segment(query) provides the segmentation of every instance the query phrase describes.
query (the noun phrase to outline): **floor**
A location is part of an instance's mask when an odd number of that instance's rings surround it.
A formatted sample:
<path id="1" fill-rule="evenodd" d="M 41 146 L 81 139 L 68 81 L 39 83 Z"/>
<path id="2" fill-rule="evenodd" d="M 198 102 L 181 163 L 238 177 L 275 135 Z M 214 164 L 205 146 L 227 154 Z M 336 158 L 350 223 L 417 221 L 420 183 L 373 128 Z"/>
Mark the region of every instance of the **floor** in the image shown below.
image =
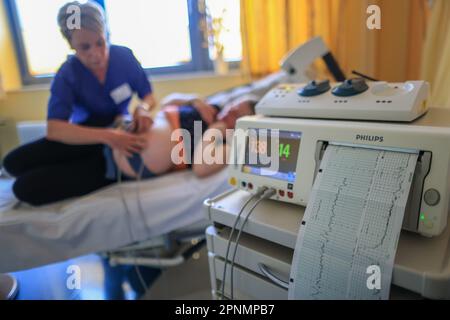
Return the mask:
<path id="1" fill-rule="evenodd" d="M 104 299 L 105 295 L 103 285 L 104 281 L 104 277 L 102 265 L 100 257 L 95 255 L 89 255 L 64 262 L 28 270 L 19 272 L 12 273 L 18 281 L 19 285 L 19 292 L 16 299 L 21 300 L 93 300 Z M 71 289 L 68 285 L 69 278 L 72 273 L 70 267 L 75 266 L 79 267 L 80 273 L 80 289 L 75 288 Z"/>
<path id="2" fill-rule="evenodd" d="M 212 299 L 210 277 L 209 269 L 206 246 L 198 252 L 193 254 L 193 257 L 181 266 L 175 267 L 168 269 L 163 273 L 144 297 L 144 299 L 170 299 L 193 300 L 208 300 Z"/>
<path id="3" fill-rule="evenodd" d="M 18 300 L 104 300 L 107 296 L 105 289 L 105 280 L 102 259 L 99 255 L 88 255 L 67 261 L 25 271 L 12 273 L 18 279 L 19 287 Z M 194 254 L 192 258 L 181 266 L 166 269 L 142 298 L 143 299 L 211 299 L 211 293 L 206 248 Z M 137 299 L 129 284 L 125 283 L 123 287 L 126 299 Z M 79 275 L 79 287 L 73 281 L 74 270 L 75 266 Z"/>
<path id="4" fill-rule="evenodd" d="M 105 300 L 107 293 L 105 289 L 105 282 L 102 259 L 97 255 L 89 255 L 70 260 L 65 262 L 25 271 L 13 273 L 19 283 L 19 293 L 16 299 L 21 300 Z M 156 299 L 206 300 L 211 300 L 211 292 L 206 247 L 194 254 L 193 257 L 181 266 L 166 269 L 141 299 L 145 300 Z M 423 299 L 418 295 L 398 287 L 392 286 L 391 291 L 391 299 L 409 300 Z M 80 289 L 69 289 L 68 281 L 71 277 L 69 266 L 78 266 L 80 271 Z M 123 286 L 126 300 L 137 300 L 136 294 L 126 282 Z"/>

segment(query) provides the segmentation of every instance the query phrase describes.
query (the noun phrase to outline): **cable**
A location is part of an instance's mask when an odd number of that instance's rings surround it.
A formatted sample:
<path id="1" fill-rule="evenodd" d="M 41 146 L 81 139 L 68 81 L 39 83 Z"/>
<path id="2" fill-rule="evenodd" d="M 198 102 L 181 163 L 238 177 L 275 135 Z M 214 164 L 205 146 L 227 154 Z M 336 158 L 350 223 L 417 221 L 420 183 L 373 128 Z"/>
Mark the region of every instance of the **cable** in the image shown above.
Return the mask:
<path id="1" fill-rule="evenodd" d="M 149 228 L 146 222 L 145 215 L 142 205 L 140 193 L 140 183 L 142 180 L 142 175 L 145 168 L 144 160 L 143 160 L 141 155 L 141 157 L 142 163 L 141 163 L 138 174 L 136 179 L 137 183 L 136 186 L 136 190 L 138 209 L 139 214 L 144 225 L 149 234 L 150 234 L 149 229 Z M 148 291 L 148 287 L 146 283 L 143 278 L 138 266 L 135 263 L 135 269 L 138 275 L 140 281 L 142 285 L 146 292 Z M 156 248 L 152 247 L 153 254 L 156 256 L 156 260 L 159 260 L 159 254 L 156 250 Z"/>
<path id="2" fill-rule="evenodd" d="M 226 269 L 228 260 L 228 256 L 231 244 L 231 240 L 234 232 L 242 214 L 246 206 L 254 199 L 261 196 L 267 189 L 266 187 L 262 187 L 256 194 L 251 196 L 244 204 L 241 208 L 236 218 L 229 236 L 228 243 L 225 256 L 224 267 L 222 281 L 222 287 L 221 291 L 222 295 L 222 300 L 224 299 L 225 293 L 225 289 Z"/>
<path id="3" fill-rule="evenodd" d="M 242 213 L 245 208 L 252 200 L 256 198 L 256 195 L 252 195 L 244 204 L 241 208 L 238 214 L 229 236 L 228 243 L 225 256 L 224 267 L 222 281 L 222 287 L 221 291 L 222 295 L 222 300 L 224 300 L 225 292 L 225 285 L 226 269 L 228 256 L 231 243 L 231 239 L 233 235 L 236 226 Z"/>
<path id="4" fill-rule="evenodd" d="M 145 167 L 143 159 L 141 158 L 142 162 L 140 166 L 138 174 L 136 179 L 137 183 L 136 186 L 136 190 L 138 209 L 139 213 L 142 221 L 148 232 L 149 230 L 149 229 L 146 223 L 144 211 L 142 205 L 140 194 L 140 183 L 142 180 L 142 175 Z"/>
<path id="5" fill-rule="evenodd" d="M 128 231 L 131 239 L 134 243 L 136 241 L 136 237 L 135 237 L 131 227 L 131 213 L 127 204 L 122 188 L 122 172 L 117 165 L 117 179 L 118 187 L 122 202 L 124 205 L 127 216 L 128 224 Z M 134 264 L 134 267 L 142 287 L 147 293 L 148 287 L 144 280 L 139 268 L 137 264 Z M 139 184 L 137 186 L 138 206 L 138 210 L 145 226 L 147 229 L 147 225 L 143 216 L 142 203 L 141 205 L 140 197 Z M 142 176 L 142 173 L 144 169 L 144 164 L 142 160 L 142 163 L 136 180 L 137 180 L 138 184 L 141 180 Z"/>
<path id="6" fill-rule="evenodd" d="M 146 233 L 150 234 L 148 226 L 146 222 L 145 217 L 144 211 L 142 205 L 140 194 L 140 184 L 145 166 L 144 162 L 141 155 L 141 164 L 138 171 L 136 179 L 137 184 L 136 185 L 137 204 L 138 210 L 141 220 L 148 232 Z M 134 243 L 137 238 L 136 238 L 133 233 L 131 226 L 131 213 L 127 204 L 122 188 L 122 172 L 117 164 L 117 176 L 118 188 L 120 193 L 121 199 L 124 205 L 127 216 L 128 222 L 128 230 L 130 237 Z M 137 274 L 142 287 L 147 293 L 148 287 L 140 271 L 139 267 L 135 262 L 134 267 Z M 131 124 L 127 126 L 125 122 L 122 122 L 116 125 L 125 131 L 129 131 Z M 159 260 L 159 253 L 153 248 L 153 253 L 156 257 L 157 260 Z M 136 257 L 133 253 L 134 260 Z"/>
<path id="7" fill-rule="evenodd" d="M 230 292 L 231 300 L 235 299 L 234 298 L 233 279 L 233 275 L 235 259 L 239 242 L 241 234 L 244 228 L 244 227 L 253 211 L 260 202 L 273 196 L 276 192 L 276 190 L 272 188 L 270 188 L 270 189 L 264 192 L 264 193 L 255 203 L 250 209 L 240 229 L 235 242 L 235 246 L 231 262 L 230 273 Z"/>
<path id="8" fill-rule="evenodd" d="M 143 287 L 144 291 L 144 295 L 149 289 L 142 275 L 138 265 L 136 264 L 134 264 L 134 267 L 137 274 L 142 287 Z"/>
<path id="9" fill-rule="evenodd" d="M 122 173 L 119 167 L 117 165 L 117 178 L 118 188 L 121 198 L 123 204 L 127 215 L 128 225 L 127 223 L 128 228 L 128 232 L 132 242 L 135 242 L 135 238 L 131 227 L 131 221 L 130 223 L 131 214 L 125 198 L 125 196 L 122 189 Z"/>
<path id="10" fill-rule="evenodd" d="M 355 70 L 352 70 L 352 74 L 354 74 L 361 77 L 366 79 L 370 81 L 381 81 L 374 78 L 361 73 Z"/>

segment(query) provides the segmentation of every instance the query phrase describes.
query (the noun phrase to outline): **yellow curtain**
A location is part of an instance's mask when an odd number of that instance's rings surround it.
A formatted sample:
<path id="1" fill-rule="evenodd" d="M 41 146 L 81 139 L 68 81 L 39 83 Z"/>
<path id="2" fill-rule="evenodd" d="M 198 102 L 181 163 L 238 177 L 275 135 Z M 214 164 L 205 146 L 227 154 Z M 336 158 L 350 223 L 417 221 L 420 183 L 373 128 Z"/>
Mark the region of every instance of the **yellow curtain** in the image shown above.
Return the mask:
<path id="1" fill-rule="evenodd" d="M 450 108 L 450 96 L 448 87 L 450 82 L 450 1 L 446 0 L 435 0 L 433 6 L 424 50 L 422 68 L 422 77 L 431 83 L 431 104 L 434 106 L 440 106 Z"/>
<path id="2" fill-rule="evenodd" d="M 241 17 L 244 51 L 244 67 L 252 76 L 260 76 L 278 70 L 280 59 L 289 51 L 314 36 L 321 35 L 334 54 L 348 77 L 352 69 L 388 81 L 401 81 L 418 78 L 421 55 L 425 32 L 427 12 L 426 0 L 265 0 L 241 0 Z M 366 25 L 368 15 L 366 11 L 370 4 L 377 4 L 381 10 L 381 30 L 369 30 Z"/>
<path id="3" fill-rule="evenodd" d="M 278 69 L 279 59 L 286 53 L 287 47 L 287 41 L 286 34 L 287 30 L 286 17 L 286 8 L 283 1 L 249 0 L 241 1 L 241 23 L 243 43 L 243 53 L 244 61 L 243 65 L 252 75 L 261 75 L 266 74 Z"/>
<path id="4" fill-rule="evenodd" d="M 0 70 L 0 99 L 2 99 L 5 95 L 5 91 L 3 83 L 3 80 L 1 72 L 1 67 Z"/>

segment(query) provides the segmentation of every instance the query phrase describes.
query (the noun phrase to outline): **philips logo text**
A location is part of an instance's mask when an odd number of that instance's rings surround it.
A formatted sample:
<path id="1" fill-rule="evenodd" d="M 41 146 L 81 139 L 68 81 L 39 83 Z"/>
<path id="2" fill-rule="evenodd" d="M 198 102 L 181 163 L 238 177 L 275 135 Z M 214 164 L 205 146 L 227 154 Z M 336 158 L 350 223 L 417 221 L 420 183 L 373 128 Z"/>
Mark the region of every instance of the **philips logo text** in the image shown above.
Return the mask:
<path id="1" fill-rule="evenodd" d="M 380 143 L 384 141 L 384 137 L 383 136 L 379 136 L 363 135 L 357 134 L 356 136 L 356 140 L 363 141 L 380 142 Z"/>

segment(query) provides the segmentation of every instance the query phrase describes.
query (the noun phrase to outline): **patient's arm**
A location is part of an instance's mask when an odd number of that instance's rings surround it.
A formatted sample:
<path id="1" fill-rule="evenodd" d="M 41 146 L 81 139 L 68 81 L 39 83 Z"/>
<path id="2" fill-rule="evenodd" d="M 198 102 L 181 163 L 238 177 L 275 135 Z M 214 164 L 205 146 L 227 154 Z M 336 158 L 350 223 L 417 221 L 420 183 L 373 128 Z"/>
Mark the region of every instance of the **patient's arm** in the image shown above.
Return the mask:
<path id="1" fill-rule="evenodd" d="M 186 99 L 182 97 L 175 96 L 171 99 L 165 99 L 163 106 L 174 106 L 179 107 L 187 105 L 190 105 L 196 109 L 200 114 L 202 118 L 208 125 L 212 124 L 215 120 L 218 113 L 218 111 L 216 108 L 209 104 L 204 100 L 195 96 L 190 99 Z"/>
<path id="2" fill-rule="evenodd" d="M 162 99 L 161 104 L 163 106 L 172 105 L 179 106 L 188 104 L 192 101 L 196 99 L 200 99 L 199 95 L 194 94 L 174 93 L 172 93 Z"/>
<path id="3" fill-rule="evenodd" d="M 197 145 L 194 151 L 194 162 L 192 166 L 192 171 L 199 177 L 205 177 L 213 174 L 219 171 L 226 166 L 228 154 L 229 154 L 230 146 L 222 141 L 216 141 L 218 132 L 220 132 L 220 137 L 225 137 L 226 125 L 222 121 L 212 124 L 204 134 L 201 141 Z M 206 158 L 210 156 L 210 160 Z M 213 132 L 214 129 L 218 131 Z"/>

